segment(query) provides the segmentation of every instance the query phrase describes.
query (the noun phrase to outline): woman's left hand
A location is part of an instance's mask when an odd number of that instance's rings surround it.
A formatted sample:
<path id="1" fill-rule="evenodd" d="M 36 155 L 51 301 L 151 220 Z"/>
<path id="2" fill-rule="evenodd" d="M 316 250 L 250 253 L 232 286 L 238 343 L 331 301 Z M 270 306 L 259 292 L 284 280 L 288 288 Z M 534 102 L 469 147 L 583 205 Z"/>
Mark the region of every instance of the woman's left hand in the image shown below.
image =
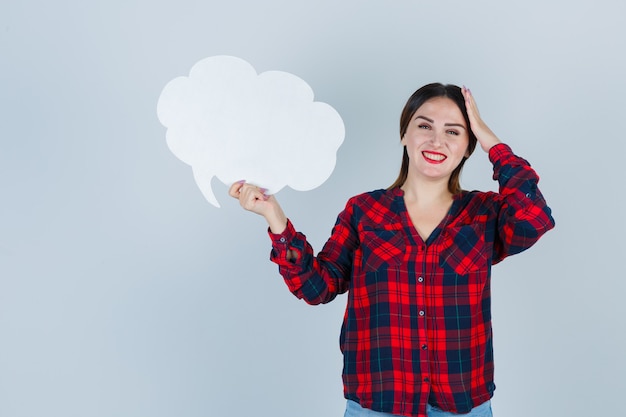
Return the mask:
<path id="1" fill-rule="evenodd" d="M 462 90 L 468 115 L 470 122 L 470 127 L 484 151 L 488 153 L 491 147 L 501 142 L 481 118 L 474 98 L 470 90 L 463 85 Z"/>

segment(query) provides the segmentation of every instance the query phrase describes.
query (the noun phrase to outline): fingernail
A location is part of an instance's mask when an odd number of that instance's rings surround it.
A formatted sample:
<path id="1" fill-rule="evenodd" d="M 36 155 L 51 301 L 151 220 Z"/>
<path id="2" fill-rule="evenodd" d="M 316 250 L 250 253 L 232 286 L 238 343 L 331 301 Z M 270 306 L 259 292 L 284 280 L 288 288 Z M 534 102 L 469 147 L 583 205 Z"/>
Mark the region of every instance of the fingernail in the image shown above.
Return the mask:
<path id="1" fill-rule="evenodd" d="M 235 183 L 240 184 L 246 183 L 245 182 L 245 180 L 240 180 Z"/>
<path id="2" fill-rule="evenodd" d="M 268 190 L 266 188 L 261 188 L 259 189 L 264 195 Z"/>

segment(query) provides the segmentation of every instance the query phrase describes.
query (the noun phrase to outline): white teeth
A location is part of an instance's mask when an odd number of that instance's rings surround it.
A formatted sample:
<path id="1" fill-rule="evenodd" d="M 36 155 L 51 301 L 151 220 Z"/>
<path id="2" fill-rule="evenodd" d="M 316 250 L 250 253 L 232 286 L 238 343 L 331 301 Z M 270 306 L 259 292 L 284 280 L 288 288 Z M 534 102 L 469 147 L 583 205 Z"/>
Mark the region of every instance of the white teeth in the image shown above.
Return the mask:
<path id="1" fill-rule="evenodd" d="M 444 155 L 438 154 L 433 154 L 431 153 L 425 152 L 423 153 L 426 158 L 433 160 L 440 161 L 446 158 Z"/>

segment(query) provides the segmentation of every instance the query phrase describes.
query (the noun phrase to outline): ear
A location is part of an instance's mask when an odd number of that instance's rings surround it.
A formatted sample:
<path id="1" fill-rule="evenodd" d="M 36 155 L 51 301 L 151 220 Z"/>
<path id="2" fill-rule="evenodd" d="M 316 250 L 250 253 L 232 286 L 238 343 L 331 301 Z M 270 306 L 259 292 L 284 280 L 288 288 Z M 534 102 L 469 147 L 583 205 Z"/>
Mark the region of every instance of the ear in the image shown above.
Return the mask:
<path id="1" fill-rule="evenodd" d="M 401 138 L 401 144 L 404 146 L 406 146 L 405 136 L 404 134 Z"/>

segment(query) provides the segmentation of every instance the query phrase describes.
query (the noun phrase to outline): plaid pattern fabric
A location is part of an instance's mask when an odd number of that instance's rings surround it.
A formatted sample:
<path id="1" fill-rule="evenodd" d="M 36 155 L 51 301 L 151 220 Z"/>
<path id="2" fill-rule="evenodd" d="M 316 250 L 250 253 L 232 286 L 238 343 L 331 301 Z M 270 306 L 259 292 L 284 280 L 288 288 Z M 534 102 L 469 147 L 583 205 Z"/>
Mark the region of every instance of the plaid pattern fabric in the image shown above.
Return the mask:
<path id="1" fill-rule="evenodd" d="M 408 217 L 401 189 L 378 190 L 351 198 L 340 215 L 329 239 L 316 258 L 303 233 L 296 232 L 290 221 L 282 235 L 269 234 L 273 244 L 271 260 L 279 265 L 279 270 L 291 292 L 311 304 L 327 303 L 348 290 L 347 306 L 341 331 L 340 343 L 344 358 L 343 380 L 345 396 L 369 409 L 401 415 L 425 417 L 428 402 L 446 411 L 465 413 L 492 397 L 494 389 L 490 289 L 491 265 L 530 247 L 547 231 L 554 227 L 554 220 L 537 186 L 538 176 L 526 161 L 514 155 L 508 145 L 498 144 L 490 150 L 489 157 L 494 166 L 494 179 L 499 180 L 499 192 L 464 192 L 456 196 L 447 215 L 424 243 Z M 288 249 L 297 252 L 297 260 L 293 262 L 288 259 Z"/>

